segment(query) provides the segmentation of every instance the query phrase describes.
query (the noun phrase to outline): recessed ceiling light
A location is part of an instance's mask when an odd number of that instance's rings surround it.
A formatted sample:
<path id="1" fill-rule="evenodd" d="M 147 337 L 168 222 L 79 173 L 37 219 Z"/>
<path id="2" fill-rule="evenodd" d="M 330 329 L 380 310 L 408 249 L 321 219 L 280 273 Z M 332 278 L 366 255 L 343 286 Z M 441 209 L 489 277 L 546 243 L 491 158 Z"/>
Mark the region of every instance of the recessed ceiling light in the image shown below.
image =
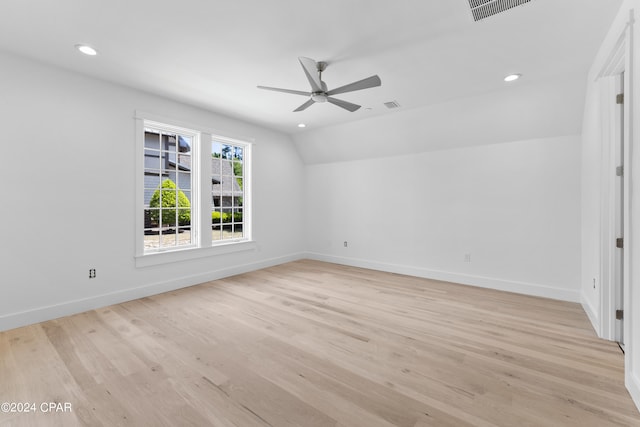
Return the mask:
<path id="1" fill-rule="evenodd" d="M 306 126 L 307 125 L 303 123 L 299 123 L 297 126 L 300 128 L 305 128 Z"/>
<path id="2" fill-rule="evenodd" d="M 81 52 L 86 55 L 93 56 L 97 55 L 97 51 L 93 48 L 87 45 L 79 44 L 78 43 L 75 47 Z"/>
<path id="3" fill-rule="evenodd" d="M 511 74 L 507 76 L 504 79 L 505 82 L 511 82 L 516 80 L 520 78 L 521 76 L 521 74 Z"/>

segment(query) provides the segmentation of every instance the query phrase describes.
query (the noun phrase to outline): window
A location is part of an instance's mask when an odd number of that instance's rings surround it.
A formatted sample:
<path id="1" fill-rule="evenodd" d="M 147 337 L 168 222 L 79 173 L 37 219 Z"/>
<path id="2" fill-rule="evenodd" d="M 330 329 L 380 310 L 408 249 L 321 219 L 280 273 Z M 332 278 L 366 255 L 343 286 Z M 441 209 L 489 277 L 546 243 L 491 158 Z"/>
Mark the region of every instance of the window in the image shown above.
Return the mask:
<path id="1" fill-rule="evenodd" d="M 198 231 L 196 225 L 191 226 L 193 196 L 192 149 L 194 142 L 198 143 L 199 135 L 191 131 L 172 129 L 155 124 L 144 128 L 144 252 L 158 251 L 181 247 L 192 246 L 195 240 L 192 232 Z"/>
<path id="2" fill-rule="evenodd" d="M 186 259 L 222 252 L 234 252 L 240 244 L 250 242 L 250 193 L 249 188 L 251 143 L 217 135 L 210 132 L 189 127 L 179 127 L 162 121 L 152 120 L 145 114 L 143 118 L 137 113 L 138 177 L 138 194 L 136 226 L 136 258 L 162 258 L 155 255 L 165 254 L 165 258 Z M 145 262 L 141 263 L 136 265 L 151 265 Z"/>
<path id="3" fill-rule="evenodd" d="M 244 235 L 243 208 L 245 196 L 244 187 L 244 161 L 245 145 L 236 143 L 226 140 L 219 139 L 214 137 L 211 146 L 212 167 L 211 172 L 211 193 L 212 241 L 242 239 Z"/>

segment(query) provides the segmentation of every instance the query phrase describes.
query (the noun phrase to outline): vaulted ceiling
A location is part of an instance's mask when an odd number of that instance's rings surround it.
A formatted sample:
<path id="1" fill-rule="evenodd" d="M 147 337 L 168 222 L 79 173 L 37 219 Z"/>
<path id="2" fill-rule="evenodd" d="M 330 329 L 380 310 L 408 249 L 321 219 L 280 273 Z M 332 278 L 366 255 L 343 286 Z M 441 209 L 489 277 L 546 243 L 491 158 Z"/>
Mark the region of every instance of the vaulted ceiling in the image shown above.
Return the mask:
<path id="1" fill-rule="evenodd" d="M 447 148 L 470 139 L 482 143 L 579 132 L 587 70 L 622 0 L 535 0 L 479 22 L 473 22 L 468 0 L 425 1 L 421 0 L 328 0 L 226 1 L 204 0 L 107 0 L 3 0 L 0 6 L 0 49 L 188 103 L 290 134 L 308 163 L 373 156 L 388 146 L 391 137 L 398 137 L 397 152 Z M 309 85 L 296 57 L 305 56 L 330 64 L 322 77 L 332 88 L 376 74 L 383 80 L 381 87 L 336 96 L 364 106 L 353 114 L 328 103 L 313 105 L 302 113 L 292 111 L 306 100 L 302 96 L 258 90 L 257 84 L 308 91 Z M 81 55 L 73 47 L 78 43 L 90 44 L 100 52 L 95 58 Z M 330 141 L 355 141 L 337 157 Z M 511 84 L 503 82 L 504 75 L 521 72 L 523 78 Z M 382 103 L 396 100 L 402 107 L 390 111 Z M 304 130 L 296 126 L 301 122 L 308 124 Z"/>

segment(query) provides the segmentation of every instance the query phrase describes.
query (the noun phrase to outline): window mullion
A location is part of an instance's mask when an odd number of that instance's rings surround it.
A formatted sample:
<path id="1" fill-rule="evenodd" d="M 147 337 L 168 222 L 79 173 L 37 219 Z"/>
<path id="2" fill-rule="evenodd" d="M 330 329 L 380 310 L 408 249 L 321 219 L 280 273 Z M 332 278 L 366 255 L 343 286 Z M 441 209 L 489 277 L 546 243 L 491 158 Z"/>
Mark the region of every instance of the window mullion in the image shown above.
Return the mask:
<path id="1" fill-rule="evenodd" d="M 211 215 L 212 209 L 211 196 L 211 175 L 212 171 L 211 166 L 211 145 L 212 135 L 208 133 L 200 133 L 200 142 L 198 145 L 198 160 L 199 164 L 197 181 L 198 185 L 194 191 L 197 191 L 199 203 L 198 207 L 199 211 L 199 220 L 198 224 L 199 242 L 201 247 L 208 247 L 212 246 L 212 228 Z"/>

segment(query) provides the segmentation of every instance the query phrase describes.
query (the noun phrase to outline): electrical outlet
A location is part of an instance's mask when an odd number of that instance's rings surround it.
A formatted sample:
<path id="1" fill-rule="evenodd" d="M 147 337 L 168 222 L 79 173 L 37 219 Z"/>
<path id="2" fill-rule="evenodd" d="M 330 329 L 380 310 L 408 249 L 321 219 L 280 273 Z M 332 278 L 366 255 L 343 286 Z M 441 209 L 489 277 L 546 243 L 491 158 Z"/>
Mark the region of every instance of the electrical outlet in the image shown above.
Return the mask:
<path id="1" fill-rule="evenodd" d="M 89 269 L 89 278 L 91 279 L 96 277 L 96 269 Z"/>
<path id="2" fill-rule="evenodd" d="M 470 253 L 466 253 L 465 255 L 464 253 L 464 262 L 471 262 L 471 255 Z"/>
<path id="3" fill-rule="evenodd" d="M 596 289 L 596 279 L 594 276 L 593 281 L 593 289 Z"/>
<path id="4" fill-rule="evenodd" d="M 346 241 L 344 241 L 344 246 L 345 248 L 348 247 L 348 242 Z"/>

